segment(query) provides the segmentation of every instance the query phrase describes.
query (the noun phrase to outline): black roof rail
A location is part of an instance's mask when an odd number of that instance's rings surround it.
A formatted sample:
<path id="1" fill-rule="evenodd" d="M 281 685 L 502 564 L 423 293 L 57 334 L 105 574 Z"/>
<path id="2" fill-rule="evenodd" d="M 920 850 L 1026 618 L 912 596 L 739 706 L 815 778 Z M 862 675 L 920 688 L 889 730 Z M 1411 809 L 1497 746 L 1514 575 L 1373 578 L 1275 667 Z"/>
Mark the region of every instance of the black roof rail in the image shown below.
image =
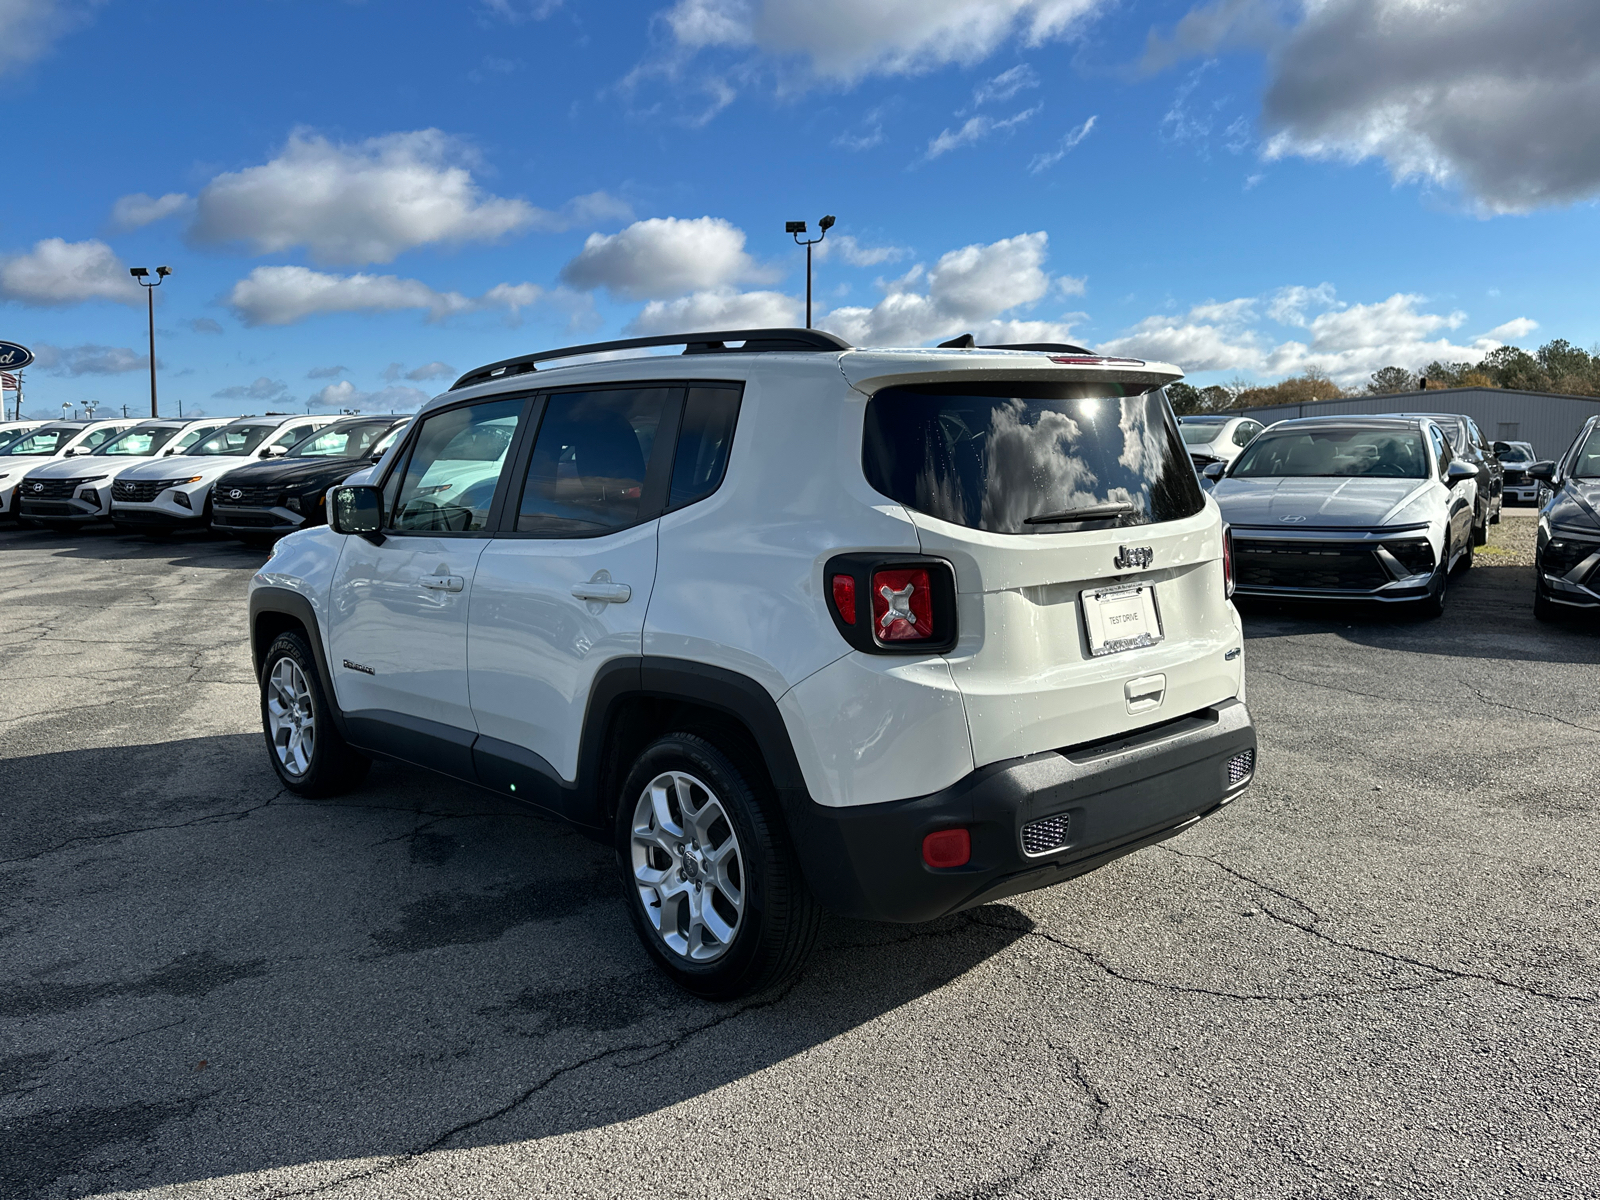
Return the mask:
<path id="1" fill-rule="evenodd" d="M 684 345 L 684 354 L 722 353 L 835 352 L 852 349 L 851 344 L 840 337 L 819 330 L 795 328 L 754 329 L 650 336 L 566 347 L 519 356 L 488 364 L 463 374 L 451 387 L 451 391 L 493 380 L 534 372 L 538 362 L 629 349 Z M 741 347 L 728 347 L 727 342 L 743 342 Z"/>
<path id="2" fill-rule="evenodd" d="M 987 349 L 1057 353 L 1090 356 L 1095 356 L 1093 351 L 1077 345 L 1064 343 L 1018 343 L 984 346 L 980 348 Z"/>

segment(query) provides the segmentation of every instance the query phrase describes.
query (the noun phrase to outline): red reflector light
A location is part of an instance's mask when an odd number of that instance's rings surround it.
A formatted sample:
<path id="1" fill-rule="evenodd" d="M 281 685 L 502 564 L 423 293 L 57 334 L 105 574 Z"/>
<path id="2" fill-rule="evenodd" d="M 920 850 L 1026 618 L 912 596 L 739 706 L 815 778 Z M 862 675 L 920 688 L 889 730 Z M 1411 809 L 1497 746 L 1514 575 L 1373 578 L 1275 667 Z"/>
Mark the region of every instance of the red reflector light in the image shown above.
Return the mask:
<path id="1" fill-rule="evenodd" d="M 847 624 L 852 625 L 856 624 L 856 591 L 854 578 L 849 575 L 837 574 L 832 577 L 831 586 L 833 599 L 841 619 Z"/>
<path id="2" fill-rule="evenodd" d="M 954 828 L 930 833 L 924 838 L 922 850 L 924 861 L 928 866 L 936 868 L 951 868 L 966 865 L 971 860 L 971 847 L 969 831 L 965 828 Z"/>
<path id="3" fill-rule="evenodd" d="M 879 570 L 873 574 L 871 603 L 874 620 L 873 631 L 879 642 L 930 640 L 934 635 L 931 590 L 928 571 L 922 568 Z"/>

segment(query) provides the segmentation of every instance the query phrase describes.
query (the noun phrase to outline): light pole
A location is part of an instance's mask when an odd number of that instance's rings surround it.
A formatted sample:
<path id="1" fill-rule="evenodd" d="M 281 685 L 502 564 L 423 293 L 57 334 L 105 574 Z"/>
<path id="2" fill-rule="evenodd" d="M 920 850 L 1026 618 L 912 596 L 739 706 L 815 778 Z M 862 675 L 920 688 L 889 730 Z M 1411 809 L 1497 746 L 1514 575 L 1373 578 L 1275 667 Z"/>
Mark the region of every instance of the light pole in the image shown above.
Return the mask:
<path id="1" fill-rule="evenodd" d="M 154 282 L 147 282 L 150 273 L 147 268 L 140 267 L 130 268 L 130 273 L 147 291 L 149 318 L 149 350 L 151 409 L 151 418 L 158 417 L 157 403 L 156 363 L 154 337 L 153 312 L 153 290 L 161 284 L 172 272 L 169 266 L 159 266 L 156 270 L 156 278 Z"/>
<path id="2" fill-rule="evenodd" d="M 803 245 L 807 251 L 806 280 L 806 328 L 812 328 L 812 247 L 824 239 L 828 230 L 835 224 L 835 216 L 826 214 L 819 222 L 819 234 L 818 238 L 802 241 L 800 235 L 807 232 L 807 223 L 803 221 L 787 221 L 785 231 L 793 236 L 797 245 Z"/>

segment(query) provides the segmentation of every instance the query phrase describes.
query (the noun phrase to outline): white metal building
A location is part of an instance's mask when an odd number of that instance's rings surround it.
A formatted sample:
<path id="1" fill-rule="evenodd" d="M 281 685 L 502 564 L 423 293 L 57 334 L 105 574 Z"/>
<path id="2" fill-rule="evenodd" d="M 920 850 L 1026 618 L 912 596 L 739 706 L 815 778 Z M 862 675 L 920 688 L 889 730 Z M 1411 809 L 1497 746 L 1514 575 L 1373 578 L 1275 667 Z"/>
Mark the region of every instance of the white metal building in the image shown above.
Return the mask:
<path id="1" fill-rule="evenodd" d="M 1586 419 L 1600 413 L 1600 398 L 1477 387 L 1466 387 L 1271 406 L 1228 411 L 1249 415 L 1265 424 L 1302 416 L 1412 412 L 1459 413 L 1471 417 L 1489 440 L 1518 440 L 1532 443 L 1539 458 L 1554 458 L 1566 449 Z"/>

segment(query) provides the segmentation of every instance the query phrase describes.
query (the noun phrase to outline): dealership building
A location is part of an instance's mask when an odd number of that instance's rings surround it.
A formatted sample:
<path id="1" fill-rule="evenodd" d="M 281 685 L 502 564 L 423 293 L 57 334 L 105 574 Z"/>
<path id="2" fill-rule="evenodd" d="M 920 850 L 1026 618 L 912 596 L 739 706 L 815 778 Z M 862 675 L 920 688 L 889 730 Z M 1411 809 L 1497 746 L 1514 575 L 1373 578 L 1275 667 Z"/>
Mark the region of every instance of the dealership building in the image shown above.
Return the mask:
<path id="1" fill-rule="evenodd" d="M 1472 418 L 1490 441 L 1523 441 L 1531 443 L 1538 458 L 1555 458 L 1566 450 L 1587 418 L 1600 414 L 1600 398 L 1508 390 L 1486 387 L 1462 387 L 1230 410 L 1228 415 L 1246 414 L 1266 424 L 1298 417 L 1344 414 L 1427 413 L 1463 414 Z"/>

